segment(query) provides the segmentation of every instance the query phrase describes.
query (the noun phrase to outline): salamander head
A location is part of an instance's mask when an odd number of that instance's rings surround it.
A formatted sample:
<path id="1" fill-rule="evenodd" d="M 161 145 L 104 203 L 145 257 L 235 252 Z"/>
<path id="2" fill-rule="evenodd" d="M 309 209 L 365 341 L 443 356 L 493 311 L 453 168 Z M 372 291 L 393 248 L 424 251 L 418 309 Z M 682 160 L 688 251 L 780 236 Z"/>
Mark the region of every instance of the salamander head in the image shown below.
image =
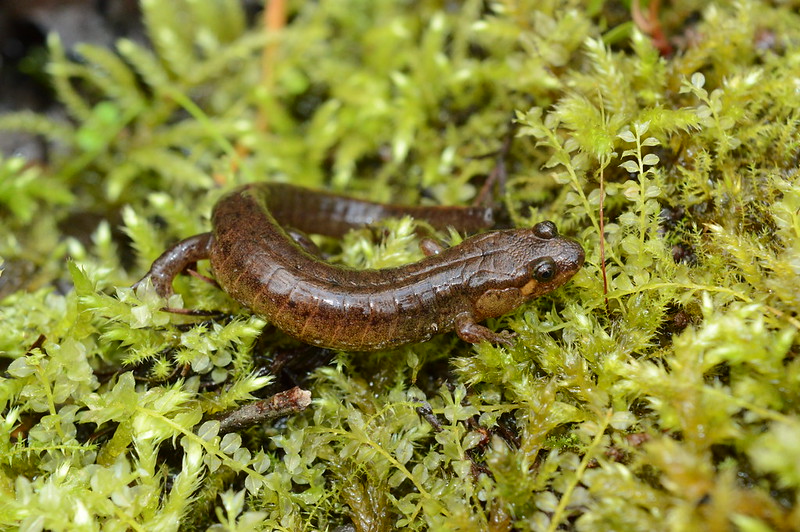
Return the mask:
<path id="1" fill-rule="evenodd" d="M 529 230 L 528 254 L 530 258 L 525 261 L 525 269 L 528 277 L 519 288 L 523 296 L 527 299 L 532 299 L 549 292 L 564 284 L 578 271 L 583 264 L 585 256 L 583 248 L 576 241 L 558 236 L 558 232 L 554 223 L 550 221 L 542 221 Z"/>
<path id="2" fill-rule="evenodd" d="M 545 220 L 531 228 L 500 231 L 485 234 L 494 249 L 501 249 L 502 253 L 489 260 L 484 247 L 483 268 L 471 277 L 474 294 L 472 314 L 479 321 L 488 317 L 500 316 L 511 311 L 527 301 L 552 291 L 565 283 L 580 269 L 584 261 L 584 250 L 575 240 L 559 237 L 554 223 Z"/>

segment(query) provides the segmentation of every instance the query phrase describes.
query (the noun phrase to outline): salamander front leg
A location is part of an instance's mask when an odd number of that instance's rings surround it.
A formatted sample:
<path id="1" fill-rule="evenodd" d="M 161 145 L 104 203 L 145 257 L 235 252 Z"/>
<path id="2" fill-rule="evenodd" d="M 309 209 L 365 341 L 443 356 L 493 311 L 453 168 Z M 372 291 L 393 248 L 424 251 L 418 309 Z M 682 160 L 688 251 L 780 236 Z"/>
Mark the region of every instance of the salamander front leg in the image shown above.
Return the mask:
<path id="1" fill-rule="evenodd" d="M 488 328 L 477 323 L 471 315 L 467 312 L 463 312 L 456 317 L 455 324 L 455 330 L 458 336 L 463 340 L 470 343 L 478 343 L 485 340 L 493 344 L 501 344 L 510 348 L 513 344 L 512 338 L 514 334 L 507 331 L 496 333 Z"/>
<path id="2" fill-rule="evenodd" d="M 321 250 L 306 233 L 292 228 L 286 228 L 285 231 L 292 239 L 298 245 L 307 252 L 316 257 L 321 259 L 325 258 Z"/>
<path id="3" fill-rule="evenodd" d="M 209 258 L 210 249 L 213 238 L 210 232 L 190 237 L 179 242 L 170 247 L 155 260 L 147 274 L 140 280 L 133 285 L 134 289 L 150 278 L 158 294 L 163 297 L 167 297 L 173 293 L 172 285 L 173 279 L 189 265 L 197 261 Z"/>

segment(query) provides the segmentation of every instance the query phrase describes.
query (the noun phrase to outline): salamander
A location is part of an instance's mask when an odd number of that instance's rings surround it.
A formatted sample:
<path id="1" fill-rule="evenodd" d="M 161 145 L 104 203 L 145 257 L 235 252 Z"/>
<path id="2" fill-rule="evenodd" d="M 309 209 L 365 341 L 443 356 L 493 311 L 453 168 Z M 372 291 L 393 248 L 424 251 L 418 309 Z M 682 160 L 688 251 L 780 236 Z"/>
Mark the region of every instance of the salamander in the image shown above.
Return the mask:
<path id="1" fill-rule="evenodd" d="M 480 324 L 484 319 L 502 316 L 530 300 L 551 291 L 567 282 L 584 263 L 584 251 L 576 241 L 559 236 L 555 225 L 548 220 L 527 228 L 488 231 L 468 238 L 461 243 L 446 249 L 427 238 L 422 247 L 426 257 L 417 262 L 394 268 L 360 270 L 325 262 L 312 248 L 293 235 L 292 230 L 336 236 L 379 219 L 409 214 L 430 223 L 434 228 L 452 227 L 470 233 L 493 225 L 492 209 L 475 207 L 420 206 L 406 207 L 371 202 L 279 183 L 255 183 L 239 187 L 221 198 L 212 209 L 212 231 L 181 240 L 162 254 L 138 284 L 150 279 L 159 295 L 171 295 L 173 278 L 191 263 L 207 258 L 218 283 L 233 299 L 265 318 L 279 329 L 302 342 L 328 348 L 357 351 L 375 351 L 425 341 L 437 334 L 453 331 L 465 342 L 476 343 L 484 340 L 497 344 L 512 345 L 508 332 L 497 333 Z"/>

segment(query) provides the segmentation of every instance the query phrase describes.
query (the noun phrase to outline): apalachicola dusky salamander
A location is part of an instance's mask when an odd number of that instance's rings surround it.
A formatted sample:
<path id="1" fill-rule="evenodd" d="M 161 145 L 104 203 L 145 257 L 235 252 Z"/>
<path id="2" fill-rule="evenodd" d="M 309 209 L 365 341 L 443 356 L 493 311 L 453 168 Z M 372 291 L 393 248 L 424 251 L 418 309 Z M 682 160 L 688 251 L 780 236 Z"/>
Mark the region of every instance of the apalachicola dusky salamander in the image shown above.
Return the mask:
<path id="1" fill-rule="evenodd" d="M 584 251 L 576 241 L 559 237 L 555 225 L 547 220 L 529 228 L 492 231 L 473 236 L 453 247 L 443 248 L 428 240 L 423 250 L 428 256 L 413 264 L 378 270 L 358 270 L 325 262 L 290 231 L 338 236 L 381 218 L 411 215 L 439 229 L 451 226 L 461 231 L 473 232 L 494 224 L 491 209 L 475 207 L 404 207 L 374 203 L 277 183 L 254 183 L 237 188 L 218 201 L 212 213 L 213 231 L 180 241 L 157 258 L 141 283 L 150 278 L 157 292 L 164 297 L 172 292 L 172 279 L 190 263 L 209 258 L 218 283 L 232 298 L 264 317 L 282 331 L 306 343 L 331 348 L 358 351 L 379 350 L 427 340 L 436 334 L 454 330 L 462 340 L 472 343 L 483 341 L 510 345 L 509 334 L 495 333 L 478 322 L 506 314 L 529 300 L 556 289 L 572 277 L 584 263 Z"/>

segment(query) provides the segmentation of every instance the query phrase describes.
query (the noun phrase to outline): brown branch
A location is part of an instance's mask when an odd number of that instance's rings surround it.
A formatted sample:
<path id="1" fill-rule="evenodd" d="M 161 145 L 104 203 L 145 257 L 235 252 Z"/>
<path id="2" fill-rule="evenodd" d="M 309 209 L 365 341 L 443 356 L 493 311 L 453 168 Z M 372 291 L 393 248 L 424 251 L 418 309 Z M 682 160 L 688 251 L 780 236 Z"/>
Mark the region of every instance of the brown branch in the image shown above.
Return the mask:
<path id="1" fill-rule="evenodd" d="M 220 417 L 220 434 L 238 431 L 259 423 L 272 419 L 301 412 L 311 404 L 311 392 L 297 387 L 278 393 L 267 399 L 249 403 Z"/>
<path id="2" fill-rule="evenodd" d="M 286 0 L 266 0 L 263 15 L 264 31 L 271 36 L 286 26 Z M 278 41 L 271 38 L 265 46 L 262 56 L 261 67 L 262 84 L 266 88 L 268 92 L 271 92 L 274 86 L 276 56 L 278 51 Z M 265 132 L 269 131 L 269 123 L 267 117 L 262 110 L 258 116 L 258 127 L 261 131 Z"/>
<path id="3" fill-rule="evenodd" d="M 646 15 L 642 12 L 640 2 L 643 0 L 633 0 L 631 6 L 631 16 L 634 23 L 642 32 L 650 36 L 653 44 L 660 52 L 662 56 L 668 56 L 672 54 L 674 50 L 666 36 L 659 19 L 658 14 L 660 7 L 660 0 L 651 0 L 648 7 L 648 14 Z"/>

